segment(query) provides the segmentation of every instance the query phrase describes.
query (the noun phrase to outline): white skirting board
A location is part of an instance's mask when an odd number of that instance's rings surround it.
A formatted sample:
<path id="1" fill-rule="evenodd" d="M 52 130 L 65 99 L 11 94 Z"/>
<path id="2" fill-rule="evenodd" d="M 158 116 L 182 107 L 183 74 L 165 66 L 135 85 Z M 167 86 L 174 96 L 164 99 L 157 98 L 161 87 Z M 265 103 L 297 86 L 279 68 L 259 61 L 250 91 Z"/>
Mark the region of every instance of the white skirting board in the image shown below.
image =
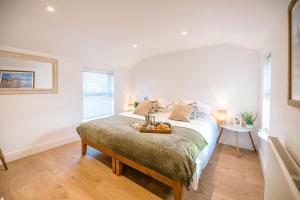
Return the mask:
<path id="1" fill-rule="evenodd" d="M 9 162 L 26 157 L 40 152 L 44 151 L 60 146 L 80 140 L 80 137 L 77 135 L 76 134 L 62 138 L 54 140 L 39 144 L 27 147 L 28 148 L 24 148 L 17 151 L 5 153 L 4 154 L 6 161 Z"/>

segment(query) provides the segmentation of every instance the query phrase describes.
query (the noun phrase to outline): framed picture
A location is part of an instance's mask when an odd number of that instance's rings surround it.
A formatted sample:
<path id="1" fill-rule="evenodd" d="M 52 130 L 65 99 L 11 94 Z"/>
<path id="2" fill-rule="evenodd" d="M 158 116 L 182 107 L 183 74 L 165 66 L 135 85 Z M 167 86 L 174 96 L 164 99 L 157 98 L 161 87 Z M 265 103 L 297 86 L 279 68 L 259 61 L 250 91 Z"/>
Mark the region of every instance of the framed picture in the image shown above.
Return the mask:
<path id="1" fill-rule="evenodd" d="M 24 89 L 29 88 L 27 89 L 34 88 L 35 86 L 35 72 L 33 71 L 26 71 L 8 70 L 0 70 L 0 88 L 26 88 Z"/>
<path id="2" fill-rule="evenodd" d="M 236 126 L 237 126 L 241 127 L 242 125 L 242 121 L 241 117 L 238 116 L 234 116 L 236 117 L 233 117 L 233 125 Z"/>
<path id="3" fill-rule="evenodd" d="M 288 104 L 292 106 L 300 108 L 300 0 L 292 0 L 289 6 L 288 13 L 288 25 L 289 31 L 288 29 L 289 41 L 289 49 L 288 76 Z"/>

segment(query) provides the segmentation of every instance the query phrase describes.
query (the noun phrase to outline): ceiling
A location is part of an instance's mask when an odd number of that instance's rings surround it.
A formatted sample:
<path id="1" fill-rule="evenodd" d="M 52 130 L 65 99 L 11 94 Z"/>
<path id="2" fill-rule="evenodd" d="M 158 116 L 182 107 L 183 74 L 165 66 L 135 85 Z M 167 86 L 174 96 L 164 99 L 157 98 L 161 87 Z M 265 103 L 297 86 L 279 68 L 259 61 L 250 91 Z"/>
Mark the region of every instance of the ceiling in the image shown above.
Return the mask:
<path id="1" fill-rule="evenodd" d="M 217 44 L 232 44 L 249 48 L 258 49 L 263 45 L 276 22 L 279 18 L 282 11 L 288 9 L 282 7 L 287 0 L 0 0 L 0 44 L 3 45 L 41 52 L 66 57 L 75 58 L 106 66 L 121 67 L 130 67 L 143 58 L 155 55 L 182 50 Z M 45 5 L 51 5 L 56 9 L 53 13 L 46 11 Z M 139 48 L 133 48 L 132 44 L 137 44 Z M 183 31 L 187 32 L 186 36 L 181 35 Z"/>

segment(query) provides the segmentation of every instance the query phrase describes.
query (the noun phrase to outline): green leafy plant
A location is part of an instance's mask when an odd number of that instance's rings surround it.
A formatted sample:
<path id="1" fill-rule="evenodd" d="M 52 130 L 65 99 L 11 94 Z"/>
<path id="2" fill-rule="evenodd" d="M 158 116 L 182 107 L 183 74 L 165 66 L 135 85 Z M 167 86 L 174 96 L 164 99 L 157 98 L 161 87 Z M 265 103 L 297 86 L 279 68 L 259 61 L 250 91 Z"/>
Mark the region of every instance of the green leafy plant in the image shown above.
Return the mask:
<path id="1" fill-rule="evenodd" d="M 136 100 L 134 103 L 134 108 L 136 108 L 139 104 L 138 100 L 137 102 Z"/>
<path id="2" fill-rule="evenodd" d="M 244 120 L 247 125 L 253 125 L 257 117 L 256 113 L 254 116 L 252 113 L 245 112 L 241 114 L 243 115 L 242 116 Z"/>

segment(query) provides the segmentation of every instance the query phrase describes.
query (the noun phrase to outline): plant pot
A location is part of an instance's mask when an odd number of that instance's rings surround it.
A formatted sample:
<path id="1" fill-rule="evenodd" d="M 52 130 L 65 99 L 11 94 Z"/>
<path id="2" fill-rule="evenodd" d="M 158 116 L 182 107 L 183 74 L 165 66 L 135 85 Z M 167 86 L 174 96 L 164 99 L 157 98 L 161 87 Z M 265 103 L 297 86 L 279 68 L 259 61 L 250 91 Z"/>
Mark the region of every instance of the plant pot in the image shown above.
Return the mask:
<path id="1" fill-rule="evenodd" d="M 253 125 L 246 124 L 246 128 L 250 128 L 249 129 L 253 128 Z"/>

